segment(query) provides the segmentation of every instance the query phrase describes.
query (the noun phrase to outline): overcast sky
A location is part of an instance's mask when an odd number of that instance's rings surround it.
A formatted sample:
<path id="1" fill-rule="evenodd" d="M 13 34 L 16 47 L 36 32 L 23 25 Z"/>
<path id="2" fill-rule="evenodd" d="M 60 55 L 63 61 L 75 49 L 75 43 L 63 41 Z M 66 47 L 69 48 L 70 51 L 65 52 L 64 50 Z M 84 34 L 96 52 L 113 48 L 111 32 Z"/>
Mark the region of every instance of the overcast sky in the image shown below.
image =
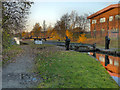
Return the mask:
<path id="1" fill-rule="evenodd" d="M 95 12 L 94 13 L 106 7 L 106 6 L 110 6 L 109 5 L 118 3 L 119 0 L 106 0 L 106 3 L 105 0 L 89 0 L 89 3 L 88 0 L 84 0 L 84 2 L 80 0 L 77 0 L 77 3 L 76 0 L 72 1 L 74 0 L 55 0 L 57 1 L 53 0 L 49 0 L 49 3 L 48 0 L 35 0 L 35 1 L 30 10 L 31 14 L 29 15 L 27 25 L 28 25 L 27 28 L 28 31 L 31 31 L 36 22 L 40 23 L 40 25 L 42 25 L 44 19 L 46 21 L 47 25 L 54 25 L 56 21 L 60 19 L 60 17 L 66 13 L 71 13 L 71 11 L 75 10 L 78 14 L 79 15 L 83 15 L 85 13 L 91 13 Z M 100 2 L 95 2 L 98 1 Z"/>

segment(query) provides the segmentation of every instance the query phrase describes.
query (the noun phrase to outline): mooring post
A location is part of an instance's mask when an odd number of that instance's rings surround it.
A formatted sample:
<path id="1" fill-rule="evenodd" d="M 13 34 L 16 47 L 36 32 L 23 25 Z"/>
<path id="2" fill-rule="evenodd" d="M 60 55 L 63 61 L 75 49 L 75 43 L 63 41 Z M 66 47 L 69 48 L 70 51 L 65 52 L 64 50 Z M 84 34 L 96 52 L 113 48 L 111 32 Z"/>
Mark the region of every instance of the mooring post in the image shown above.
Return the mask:
<path id="1" fill-rule="evenodd" d="M 69 50 L 70 39 L 66 36 L 65 44 L 66 50 Z"/>
<path id="2" fill-rule="evenodd" d="M 93 46 L 93 56 L 96 57 L 96 43 L 94 43 Z"/>

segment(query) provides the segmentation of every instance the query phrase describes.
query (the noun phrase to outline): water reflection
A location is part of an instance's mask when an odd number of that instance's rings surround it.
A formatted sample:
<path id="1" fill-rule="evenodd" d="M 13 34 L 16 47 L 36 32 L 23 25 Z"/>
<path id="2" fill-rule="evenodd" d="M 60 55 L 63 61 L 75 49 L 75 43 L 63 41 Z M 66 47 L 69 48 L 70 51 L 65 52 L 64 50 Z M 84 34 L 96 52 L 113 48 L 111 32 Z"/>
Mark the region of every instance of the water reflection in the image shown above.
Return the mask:
<path id="1" fill-rule="evenodd" d="M 108 55 L 105 55 L 105 65 L 106 67 L 109 63 L 109 60 Z"/>
<path id="2" fill-rule="evenodd" d="M 120 87 L 120 57 L 111 56 L 103 54 L 100 54 L 96 53 L 96 55 L 95 55 L 97 59 L 105 68 L 111 76 L 119 85 Z M 91 53 L 88 54 L 93 55 L 92 51 Z"/>

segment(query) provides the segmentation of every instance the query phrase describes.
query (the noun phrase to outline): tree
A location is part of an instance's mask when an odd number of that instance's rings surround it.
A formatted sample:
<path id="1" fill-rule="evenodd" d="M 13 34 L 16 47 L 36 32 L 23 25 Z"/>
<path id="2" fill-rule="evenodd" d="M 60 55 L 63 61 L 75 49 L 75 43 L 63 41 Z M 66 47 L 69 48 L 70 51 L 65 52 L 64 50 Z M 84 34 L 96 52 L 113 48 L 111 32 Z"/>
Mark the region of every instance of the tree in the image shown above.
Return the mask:
<path id="1" fill-rule="evenodd" d="M 25 1 L 23 0 L 23 2 L 17 2 L 18 1 L 14 2 L 6 1 L 8 2 L 2 2 L 2 9 L 3 7 L 2 12 L 2 16 L 3 20 L 2 21 L 2 25 L 3 29 L 8 30 L 9 30 L 9 32 L 13 33 L 16 32 L 20 32 L 18 31 L 23 30 L 24 27 L 25 29 L 25 22 L 27 21 L 27 17 L 29 13 L 29 8 L 30 10 L 31 4 L 34 2 L 27 1 L 29 2 L 24 2 Z"/>
<path id="2" fill-rule="evenodd" d="M 22 33 L 22 38 L 25 38 L 25 34 L 27 33 L 23 32 Z"/>
<path id="3" fill-rule="evenodd" d="M 50 26 L 52 25 L 48 26 L 47 31 L 47 37 L 50 37 L 52 33 L 53 28 Z"/>
<path id="4" fill-rule="evenodd" d="M 34 37 L 32 36 L 34 36 L 34 32 L 32 31 L 30 32 L 30 36 Z"/>
<path id="5" fill-rule="evenodd" d="M 61 39 L 58 33 L 56 32 L 58 31 L 53 30 L 52 34 L 51 32 L 51 38 L 52 36 L 51 40 L 56 40 Z"/>
<path id="6" fill-rule="evenodd" d="M 60 20 L 63 22 L 64 22 L 64 29 L 66 30 L 70 29 L 70 15 L 69 17 L 68 13 L 67 13 L 63 15 Z"/>
<path id="7" fill-rule="evenodd" d="M 76 25 L 78 17 L 78 15 L 76 11 L 72 11 L 70 15 L 70 17 L 71 29 L 74 29 Z"/>
<path id="8" fill-rule="evenodd" d="M 61 38 L 66 36 L 66 32 L 68 35 L 68 32 L 71 36 L 71 39 L 74 40 L 78 38 L 80 36 L 77 34 L 80 34 L 86 31 L 86 29 L 89 29 L 89 20 L 87 18 L 88 14 L 81 15 L 77 15 L 79 14 L 75 11 L 73 11 L 69 14 L 67 13 L 61 16 L 60 20 L 58 20 L 55 24 L 54 29 L 59 36 Z"/>
<path id="9" fill-rule="evenodd" d="M 79 38 L 77 42 L 79 43 L 83 43 L 87 38 L 86 39 L 85 34 L 81 34 L 79 37 Z"/>
<path id="10" fill-rule="evenodd" d="M 73 33 L 68 30 L 66 30 L 66 36 L 72 40 L 73 40 Z"/>
<path id="11" fill-rule="evenodd" d="M 60 36 L 61 37 L 65 37 L 66 36 L 65 33 L 66 29 L 65 22 L 64 20 L 59 20 L 61 21 L 57 21 L 54 27 L 54 29 Z"/>
<path id="12" fill-rule="evenodd" d="M 46 27 L 46 21 L 44 19 L 43 23 L 43 27 L 44 33 L 44 39 L 45 37 L 45 33 L 47 25 Z"/>
<path id="13" fill-rule="evenodd" d="M 33 2 L 27 1 L 26 3 L 26 0 L 21 0 L 24 2 L 18 2 L 16 1 L 12 2 L 10 1 L 2 2 L 2 26 L 3 30 L 2 34 L 3 44 L 3 48 L 6 48 L 10 46 L 10 41 L 11 35 L 12 37 L 14 32 L 14 34 L 19 32 L 25 28 L 25 23 L 27 19 L 27 15 L 29 14 L 29 10 Z"/>
<path id="14" fill-rule="evenodd" d="M 90 15 L 87 14 L 83 14 L 85 15 L 77 16 L 77 22 L 76 20 L 77 24 L 77 28 L 78 27 L 82 28 L 82 30 L 86 31 L 87 28 L 89 28 L 89 23 L 90 21 L 86 18 Z"/>
<path id="15" fill-rule="evenodd" d="M 34 36 L 39 37 L 41 33 L 41 25 L 40 27 L 39 23 L 36 23 L 34 27 L 33 26 L 33 30 Z"/>

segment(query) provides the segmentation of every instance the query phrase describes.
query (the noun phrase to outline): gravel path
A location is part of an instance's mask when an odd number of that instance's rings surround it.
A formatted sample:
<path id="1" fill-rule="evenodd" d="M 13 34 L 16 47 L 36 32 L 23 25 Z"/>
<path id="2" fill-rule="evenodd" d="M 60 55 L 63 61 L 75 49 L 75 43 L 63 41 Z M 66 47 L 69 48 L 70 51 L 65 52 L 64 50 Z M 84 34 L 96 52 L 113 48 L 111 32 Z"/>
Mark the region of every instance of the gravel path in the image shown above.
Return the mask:
<path id="1" fill-rule="evenodd" d="M 32 87 L 30 88 L 34 87 L 40 83 L 41 81 L 40 77 L 36 74 L 32 72 L 34 68 L 34 56 L 30 47 L 28 46 L 30 45 L 24 45 L 20 47 L 23 48 L 24 52 L 22 53 L 23 54 L 15 58 L 15 62 L 13 63 L 7 64 L 9 65 L 4 65 L 2 69 L 2 88 L 28 88 Z"/>

